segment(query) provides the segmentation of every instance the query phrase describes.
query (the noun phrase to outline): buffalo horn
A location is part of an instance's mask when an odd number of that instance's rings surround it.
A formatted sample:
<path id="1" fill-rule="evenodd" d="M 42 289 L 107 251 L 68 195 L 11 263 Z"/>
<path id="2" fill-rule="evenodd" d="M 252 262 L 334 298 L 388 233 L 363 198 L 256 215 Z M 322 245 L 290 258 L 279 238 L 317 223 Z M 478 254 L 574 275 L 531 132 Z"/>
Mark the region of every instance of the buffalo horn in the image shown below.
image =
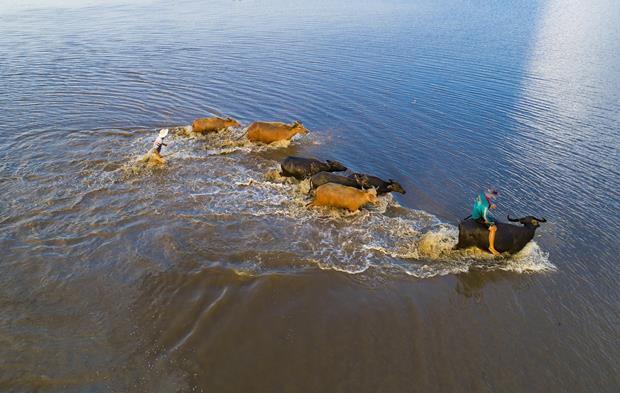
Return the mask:
<path id="1" fill-rule="evenodd" d="M 544 217 L 540 219 L 539 219 L 535 217 L 538 222 L 542 222 L 542 223 L 546 222 L 546 219 Z"/>
<path id="2" fill-rule="evenodd" d="M 508 214 L 507 218 L 509 221 L 514 222 L 518 222 L 521 220 L 519 219 L 512 219 Z"/>

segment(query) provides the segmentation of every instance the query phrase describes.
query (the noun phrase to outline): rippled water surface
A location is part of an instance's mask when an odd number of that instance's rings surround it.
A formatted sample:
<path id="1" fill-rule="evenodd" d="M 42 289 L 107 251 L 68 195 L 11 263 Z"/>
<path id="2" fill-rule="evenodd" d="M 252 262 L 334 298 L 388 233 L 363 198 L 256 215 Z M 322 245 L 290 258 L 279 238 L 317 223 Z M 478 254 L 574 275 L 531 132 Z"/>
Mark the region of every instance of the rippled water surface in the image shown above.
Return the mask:
<path id="1" fill-rule="evenodd" d="M 376 1 L 313 2 L 291 1 L 62 1 L 32 1 L 0 5 L 0 390 L 20 392 L 169 392 L 202 391 L 229 392 L 579 391 L 616 392 L 620 385 L 619 196 L 620 184 L 620 10 L 615 1 Z M 408 192 L 381 197 L 379 203 L 354 214 L 307 207 L 309 183 L 279 177 L 277 163 L 289 154 L 339 160 L 351 170 L 398 180 Z M 495 259 L 480 251 L 451 251 L 458 234 L 458 220 L 468 215 L 474 195 L 489 186 L 500 188 L 498 216 L 543 216 L 547 219 L 527 248 L 514 257 Z M 242 138 L 243 127 L 204 137 L 184 137 L 182 130 L 197 116 L 230 115 L 246 126 L 254 120 L 302 121 L 311 133 L 274 146 L 255 145 Z M 139 162 L 162 127 L 171 127 L 165 168 L 148 168 Z"/>

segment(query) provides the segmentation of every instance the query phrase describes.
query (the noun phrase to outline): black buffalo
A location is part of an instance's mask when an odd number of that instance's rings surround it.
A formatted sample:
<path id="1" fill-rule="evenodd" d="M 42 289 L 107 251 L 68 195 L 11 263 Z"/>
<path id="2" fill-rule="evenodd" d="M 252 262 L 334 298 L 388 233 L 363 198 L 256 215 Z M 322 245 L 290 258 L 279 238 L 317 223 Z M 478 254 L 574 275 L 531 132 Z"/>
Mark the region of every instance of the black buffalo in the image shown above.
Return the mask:
<path id="1" fill-rule="evenodd" d="M 327 172 L 344 171 L 348 169 L 339 162 L 327 160 L 326 162 L 322 162 L 316 159 L 310 158 L 305 158 L 289 156 L 281 162 L 281 171 L 280 175 L 290 177 L 295 177 L 296 179 L 303 180 L 323 171 Z"/>
<path id="2" fill-rule="evenodd" d="M 506 223 L 496 222 L 497 230 L 495 240 L 495 249 L 501 253 L 507 252 L 513 254 L 519 252 L 534 236 L 536 229 L 543 223 L 547 221 L 543 218 L 539 219 L 532 216 L 528 216 L 518 219 L 513 219 L 508 216 L 508 221 L 521 223 L 523 226 L 514 225 Z M 459 223 L 459 239 L 455 249 L 463 249 L 471 247 L 477 247 L 488 252 L 489 244 L 489 231 L 485 225 L 470 219 L 465 219 Z"/>
<path id="3" fill-rule="evenodd" d="M 358 177 L 352 178 L 327 172 L 320 172 L 311 177 L 311 187 L 316 188 L 324 184 L 329 183 L 334 183 L 356 188 L 368 188 L 368 179 Z"/>
<path id="4" fill-rule="evenodd" d="M 402 194 L 406 193 L 402 186 L 397 182 L 391 179 L 385 181 L 379 178 L 379 177 L 356 173 L 349 175 L 348 177 L 352 179 L 367 179 L 367 186 L 376 188 L 378 196 L 384 194 L 391 192 L 397 192 Z M 357 187 L 361 189 L 361 185 Z"/>

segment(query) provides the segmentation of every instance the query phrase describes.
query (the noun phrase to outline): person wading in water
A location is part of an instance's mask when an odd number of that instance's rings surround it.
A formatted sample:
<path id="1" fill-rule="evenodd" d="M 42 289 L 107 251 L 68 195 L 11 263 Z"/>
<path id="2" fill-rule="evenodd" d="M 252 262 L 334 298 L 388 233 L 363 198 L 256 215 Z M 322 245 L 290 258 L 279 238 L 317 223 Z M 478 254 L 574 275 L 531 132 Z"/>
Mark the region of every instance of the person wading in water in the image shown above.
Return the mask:
<path id="1" fill-rule="evenodd" d="M 495 248 L 494 245 L 497 228 L 495 224 L 495 219 L 489 210 L 497 207 L 492 201 L 494 199 L 499 195 L 498 191 L 494 189 L 490 189 L 485 193 L 480 193 L 475 199 L 471 215 L 471 219 L 482 224 L 486 225 L 489 231 L 489 251 L 494 255 L 501 255 Z"/>
<path id="2" fill-rule="evenodd" d="M 154 143 L 149 155 L 149 161 L 152 161 L 157 164 L 164 164 L 165 162 L 164 158 L 162 157 L 161 152 L 162 146 L 168 146 L 164 142 L 165 137 L 168 135 L 169 129 L 161 129 L 158 136 Z"/>

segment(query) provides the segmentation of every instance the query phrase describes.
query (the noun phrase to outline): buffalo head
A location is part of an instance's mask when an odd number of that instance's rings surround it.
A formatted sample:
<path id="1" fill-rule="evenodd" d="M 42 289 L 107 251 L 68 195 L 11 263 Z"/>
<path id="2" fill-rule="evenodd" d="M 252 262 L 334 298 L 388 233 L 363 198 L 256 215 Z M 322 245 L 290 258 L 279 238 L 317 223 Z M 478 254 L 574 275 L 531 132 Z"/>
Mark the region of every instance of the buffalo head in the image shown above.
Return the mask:
<path id="1" fill-rule="evenodd" d="M 291 130 L 295 131 L 295 133 L 304 134 L 308 134 L 309 131 L 303 125 L 300 121 L 297 120 L 293 122 L 293 123 L 291 126 Z"/>
<path id="2" fill-rule="evenodd" d="M 509 216 L 507 216 L 508 220 L 512 222 L 518 222 L 524 225 L 524 226 L 528 226 L 539 227 L 541 222 L 542 223 L 546 222 L 546 220 L 544 217 L 540 219 L 537 218 L 533 216 L 526 216 L 522 218 L 516 219 L 514 219 Z"/>
<path id="3" fill-rule="evenodd" d="M 401 184 L 389 178 L 387 188 L 390 192 L 397 192 L 403 194 L 407 193 L 406 192 L 401 185 Z"/>
<path id="4" fill-rule="evenodd" d="M 327 165 L 328 164 L 330 172 L 331 171 L 346 171 L 347 169 L 344 165 L 336 161 L 326 160 Z"/>
<path id="5" fill-rule="evenodd" d="M 240 127 L 241 125 L 239 122 L 234 119 L 230 117 L 229 117 L 224 120 L 225 127 Z"/>
<path id="6" fill-rule="evenodd" d="M 377 194 L 377 190 L 373 187 L 369 188 L 371 189 L 366 190 L 366 197 L 369 203 L 376 203 L 378 200 Z"/>

